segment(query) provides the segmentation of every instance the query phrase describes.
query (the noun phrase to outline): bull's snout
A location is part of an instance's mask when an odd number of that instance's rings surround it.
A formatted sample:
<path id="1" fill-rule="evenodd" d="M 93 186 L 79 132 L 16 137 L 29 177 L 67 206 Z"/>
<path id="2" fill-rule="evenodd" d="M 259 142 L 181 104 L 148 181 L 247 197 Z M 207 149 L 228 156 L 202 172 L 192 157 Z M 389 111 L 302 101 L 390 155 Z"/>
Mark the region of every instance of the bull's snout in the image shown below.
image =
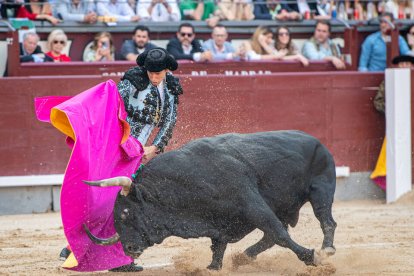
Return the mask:
<path id="1" fill-rule="evenodd" d="M 143 252 L 139 247 L 131 243 L 127 243 L 124 248 L 125 248 L 126 254 L 127 254 L 133 257 L 138 258 Z"/>

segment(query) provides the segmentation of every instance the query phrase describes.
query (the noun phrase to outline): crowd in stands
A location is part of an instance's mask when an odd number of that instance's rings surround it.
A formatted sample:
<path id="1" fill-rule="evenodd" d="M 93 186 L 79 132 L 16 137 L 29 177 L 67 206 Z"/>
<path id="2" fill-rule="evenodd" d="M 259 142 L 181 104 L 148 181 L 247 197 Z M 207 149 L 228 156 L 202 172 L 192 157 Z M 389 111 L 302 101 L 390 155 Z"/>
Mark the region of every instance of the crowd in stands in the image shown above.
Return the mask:
<path id="1" fill-rule="evenodd" d="M 92 24 L 98 21 L 111 22 L 143 22 L 147 21 L 166 22 L 185 20 L 205 21 L 212 27 L 224 20 L 252 20 L 256 19 L 286 21 L 309 19 L 323 19 L 340 18 L 346 20 L 370 20 L 385 12 L 392 13 L 395 19 L 414 19 L 414 6 L 412 0 L 373 0 L 369 1 L 347 0 L 336 1 L 330 0 L 49 0 L 0 0 L 2 18 L 16 17 L 21 18 L 28 18 L 32 20 L 46 20 L 55 25 L 63 20 L 83 22 Z"/>
<path id="2" fill-rule="evenodd" d="M 248 0 L 223 0 L 219 1 L 207 0 L 141 0 L 137 1 L 115 0 L 101 0 L 97 1 L 83 0 L 19 0 L 11 1 L 3 0 L 1 6 L 2 17 L 26 17 L 32 20 L 46 20 L 53 24 L 58 24 L 63 20 L 84 22 L 92 24 L 98 21 L 142 22 L 149 21 L 187 21 L 180 25 L 174 37 L 169 40 L 166 50 L 178 60 L 191 60 L 195 62 L 203 62 L 227 60 L 296 60 L 306 67 L 312 60 L 323 60 L 331 62 L 338 69 L 345 69 L 346 65 L 340 47 L 330 39 L 331 27 L 329 18 L 337 17 L 357 19 L 380 15 L 380 30 L 368 36 L 362 45 L 359 66 L 359 71 L 383 71 L 386 66 L 386 42 L 389 36 L 390 26 L 395 18 L 413 18 L 412 8 L 409 1 L 396 1 L 378 2 L 372 7 L 373 2 L 353 2 L 354 11 L 361 10 L 351 14 L 342 12 L 342 3 L 347 12 L 350 8 L 350 2 L 337 2 L 322 0 L 315 2 L 304 0 L 291 1 L 279 0 L 256 1 Z M 317 19 L 313 36 L 299 49 L 292 40 L 290 30 L 284 26 L 280 27 L 275 31 L 265 26 L 258 26 L 250 39 L 236 47 L 229 42 L 226 27 L 219 22 L 225 20 L 251 20 L 255 19 L 274 20 L 301 20 L 305 18 Z M 150 40 L 150 30 L 145 25 L 139 25 L 135 29 L 130 40 L 126 40 L 120 49 L 115 49 L 110 32 L 102 32 L 95 35 L 92 45 L 84 51 L 83 61 L 112 61 L 117 59 L 134 61 L 143 51 L 157 47 Z M 59 62 L 70 61 L 70 57 L 63 55 L 62 50 L 67 45 L 67 38 L 62 30 L 56 30 L 50 34 L 48 41 L 48 50 L 47 54 L 39 53 L 40 49 L 33 44 L 39 40 L 38 36 L 32 35 L 25 36 L 21 46 L 21 62 L 31 61 L 35 62 L 52 61 Z M 198 39 L 194 26 L 186 20 L 205 20 L 212 29 L 211 38 L 203 42 Z M 413 55 L 414 39 L 414 26 L 408 29 L 407 42 L 401 35 L 399 39 L 400 55 Z"/>

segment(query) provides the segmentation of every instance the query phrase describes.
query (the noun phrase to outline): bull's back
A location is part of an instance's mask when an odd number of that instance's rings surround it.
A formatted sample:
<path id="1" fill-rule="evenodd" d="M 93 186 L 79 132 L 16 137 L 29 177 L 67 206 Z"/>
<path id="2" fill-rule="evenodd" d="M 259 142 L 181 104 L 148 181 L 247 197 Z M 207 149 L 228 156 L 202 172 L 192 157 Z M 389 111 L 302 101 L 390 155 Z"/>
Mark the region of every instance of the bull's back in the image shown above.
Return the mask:
<path id="1" fill-rule="evenodd" d="M 334 163 L 332 157 L 327 149 L 315 138 L 303 132 L 290 130 L 292 131 L 279 131 L 263 132 L 248 134 L 237 134 L 233 133 L 198 139 L 190 142 L 177 150 L 161 155 L 160 159 L 154 160 L 161 165 L 165 163 L 169 164 L 173 163 L 175 168 L 174 170 L 178 169 L 183 174 L 189 173 L 193 170 L 198 170 L 200 175 L 214 172 L 214 168 L 220 169 L 224 167 L 228 170 L 234 170 L 241 165 L 245 166 L 245 170 L 249 170 L 264 174 L 268 171 L 280 171 L 281 176 L 288 171 L 292 174 L 300 174 L 317 173 Z M 314 165 L 316 159 L 318 159 L 319 166 Z M 164 158 L 164 162 L 159 160 Z M 208 169 L 213 167 L 213 171 Z M 225 170 L 220 172 L 225 173 Z"/>

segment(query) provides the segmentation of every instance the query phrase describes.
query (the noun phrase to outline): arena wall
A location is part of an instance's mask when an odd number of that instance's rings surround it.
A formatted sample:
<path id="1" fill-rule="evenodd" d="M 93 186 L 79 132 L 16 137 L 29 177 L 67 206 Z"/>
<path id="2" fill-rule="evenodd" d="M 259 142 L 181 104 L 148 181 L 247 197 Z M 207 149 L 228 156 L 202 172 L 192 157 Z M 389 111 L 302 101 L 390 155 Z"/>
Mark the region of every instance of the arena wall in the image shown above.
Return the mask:
<path id="1" fill-rule="evenodd" d="M 185 93 L 180 99 L 178 123 L 168 149 L 174 149 L 192 139 L 228 132 L 250 132 L 286 129 L 297 129 L 305 131 L 319 138 L 333 153 L 337 166 L 348 166 L 351 171 L 351 178 L 340 180 L 337 198 L 350 199 L 363 195 L 357 189 L 359 182 L 367 192 L 375 197 L 384 196 L 369 181 L 368 176 L 375 164 L 385 132 L 384 119 L 373 107 L 372 100 L 379 84 L 385 77 L 380 73 L 334 72 L 310 72 L 308 73 L 284 73 L 250 76 L 233 76 L 219 75 L 197 76 L 182 75 L 181 79 Z M 2 99 L 0 103 L 0 176 L 19 176 L 63 174 L 70 154 L 70 150 L 64 142 L 65 137 L 50 125 L 36 120 L 33 101 L 35 97 L 51 95 L 74 95 L 109 78 L 90 74 L 89 76 L 21 77 L 0 79 L 0 95 Z M 43 191 L 45 204 L 31 211 L 58 210 L 58 186 L 50 185 L 48 190 Z M 27 205 L 27 199 L 6 195 L 13 187 L 0 188 L 1 202 L 9 202 L 17 207 L 23 200 Z M 19 187 L 23 193 L 32 194 L 33 200 L 41 200 L 42 196 L 36 199 L 30 187 Z"/>

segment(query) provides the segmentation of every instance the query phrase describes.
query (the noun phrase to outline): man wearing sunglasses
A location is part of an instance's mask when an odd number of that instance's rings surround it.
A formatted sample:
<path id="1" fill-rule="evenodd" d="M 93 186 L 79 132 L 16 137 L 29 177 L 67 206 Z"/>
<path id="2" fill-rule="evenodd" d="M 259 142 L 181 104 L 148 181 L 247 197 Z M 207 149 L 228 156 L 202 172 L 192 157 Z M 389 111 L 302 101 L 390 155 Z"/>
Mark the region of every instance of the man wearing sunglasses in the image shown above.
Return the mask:
<path id="1" fill-rule="evenodd" d="M 167 45 L 167 51 L 178 60 L 192 60 L 197 62 L 210 61 L 212 60 L 212 53 L 209 51 L 204 51 L 199 41 L 195 37 L 194 27 L 189 23 L 184 23 L 179 26 L 178 31 L 175 37 L 170 40 Z"/>
<path id="2" fill-rule="evenodd" d="M 392 13 L 386 13 L 383 14 L 380 18 L 380 30 L 368 36 L 362 44 L 360 57 L 359 64 L 359 71 L 384 71 L 386 67 L 386 58 L 387 56 L 386 51 L 387 49 L 386 42 L 390 40 L 390 36 L 391 26 L 394 18 Z M 409 48 L 406 42 L 401 35 L 398 39 L 400 55 L 405 55 L 409 53 Z"/>

